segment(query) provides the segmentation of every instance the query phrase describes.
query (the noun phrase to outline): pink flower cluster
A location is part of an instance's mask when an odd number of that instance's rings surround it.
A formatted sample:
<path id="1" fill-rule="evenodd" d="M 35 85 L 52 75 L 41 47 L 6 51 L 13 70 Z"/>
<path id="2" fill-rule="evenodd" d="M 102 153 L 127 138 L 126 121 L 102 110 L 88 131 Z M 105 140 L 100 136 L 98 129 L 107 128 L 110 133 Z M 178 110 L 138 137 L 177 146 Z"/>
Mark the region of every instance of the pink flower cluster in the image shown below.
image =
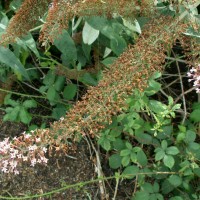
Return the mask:
<path id="1" fill-rule="evenodd" d="M 41 143 L 41 139 L 32 135 L 23 133 L 20 137 L 16 138 L 16 137 L 11 141 L 10 142 L 9 138 L 5 138 L 1 143 L 0 141 L 0 170 L 4 173 L 10 173 L 19 174 L 19 169 L 23 161 L 24 162 L 30 162 L 30 166 L 35 166 L 37 163 L 46 164 L 48 160 L 45 156 L 46 151 L 47 153 L 47 148 Z"/>
<path id="2" fill-rule="evenodd" d="M 189 82 L 194 81 L 193 85 L 195 88 L 197 93 L 200 93 L 200 63 L 197 67 L 197 68 L 192 67 L 190 70 L 187 74 L 187 75 L 190 79 L 188 80 Z"/>

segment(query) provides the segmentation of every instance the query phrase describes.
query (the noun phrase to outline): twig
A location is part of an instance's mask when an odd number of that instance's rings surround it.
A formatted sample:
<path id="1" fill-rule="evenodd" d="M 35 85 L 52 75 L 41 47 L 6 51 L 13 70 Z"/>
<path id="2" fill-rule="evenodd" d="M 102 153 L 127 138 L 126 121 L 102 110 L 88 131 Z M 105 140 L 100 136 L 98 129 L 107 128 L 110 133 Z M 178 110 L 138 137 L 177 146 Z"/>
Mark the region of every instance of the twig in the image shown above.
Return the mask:
<path id="1" fill-rule="evenodd" d="M 182 96 L 187 94 L 193 91 L 194 90 L 196 89 L 193 87 L 187 90 L 183 93 L 182 93 L 178 96 L 174 102 L 175 105 L 182 97 Z"/>
<path id="2" fill-rule="evenodd" d="M 116 177 L 116 182 L 114 195 L 112 199 L 113 200 L 117 199 L 116 198 L 118 189 L 119 183 L 120 178 L 118 177 Z"/>
<path id="3" fill-rule="evenodd" d="M 97 150 L 94 146 L 94 145 L 89 137 L 88 138 L 90 141 L 92 147 L 95 152 L 96 156 L 97 163 L 96 168 L 98 176 L 99 177 L 104 177 L 102 170 L 100 159 L 99 153 L 99 149 Z M 108 196 L 106 192 L 106 188 L 105 185 L 104 180 L 99 180 L 99 185 L 101 197 L 101 200 L 106 200 L 104 199 L 108 200 Z"/>

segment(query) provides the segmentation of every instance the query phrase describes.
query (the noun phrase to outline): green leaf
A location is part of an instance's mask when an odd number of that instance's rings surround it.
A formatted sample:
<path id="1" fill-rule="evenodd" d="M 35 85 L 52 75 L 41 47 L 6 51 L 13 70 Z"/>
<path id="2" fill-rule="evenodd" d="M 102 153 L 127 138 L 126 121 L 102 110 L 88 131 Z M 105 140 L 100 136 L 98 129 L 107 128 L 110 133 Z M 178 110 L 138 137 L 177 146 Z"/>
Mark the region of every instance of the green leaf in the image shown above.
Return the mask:
<path id="1" fill-rule="evenodd" d="M 122 37 L 118 36 L 113 39 L 111 39 L 110 45 L 113 52 L 118 56 L 122 53 L 124 52 L 124 51 L 127 47 L 126 41 L 122 38 Z"/>
<path id="2" fill-rule="evenodd" d="M 47 99 L 50 101 L 55 101 L 56 99 L 57 94 L 56 96 L 57 93 L 54 86 L 53 86 L 49 87 L 49 88 L 47 92 Z"/>
<path id="3" fill-rule="evenodd" d="M 173 188 L 176 188 L 181 185 L 182 181 L 181 177 L 180 177 L 177 175 L 171 175 L 168 179 L 169 183 L 173 186 L 175 187 Z"/>
<path id="4" fill-rule="evenodd" d="M 66 80 L 67 79 L 63 76 L 58 76 L 54 84 L 55 84 L 55 87 L 56 91 L 60 92 L 60 90 L 61 92 L 63 88 Z"/>
<path id="5" fill-rule="evenodd" d="M 162 192 L 163 194 L 167 194 L 174 190 L 174 186 L 170 184 L 169 180 L 168 179 L 164 180 L 164 182 L 162 184 Z"/>
<path id="6" fill-rule="evenodd" d="M 30 33 L 28 33 L 28 34 L 21 39 L 21 41 L 35 54 L 39 59 L 40 56 L 36 46 L 36 42 L 35 41 Z"/>
<path id="7" fill-rule="evenodd" d="M 200 122 L 200 109 L 195 109 L 190 115 L 190 120 L 194 121 L 195 122 Z"/>
<path id="8" fill-rule="evenodd" d="M 164 158 L 165 154 L 165 153 L 161 148 L 161 150 L 157 152 L 155 156 L 155 160 L 158 161 Z"/>
<path id="9" fill-rule="evenodd" d="M 176 197 L 172 197 L 168 200 L 185 200 L 183 198 L 179 196 L 174 196 Z"/>
<path id="10" fill-rule="evenodd" d="M 131 151 L 129 149 L 125 149 L 120 152 L 120 156 L 126 156 L 131 154 Z"/>
<path id="11" fill-rule="evenodd" d="M 142 143 L 143 144 L 152 144 L 152 136 L 147 134 L 141 133 L 135 135 L 138 142 Z"/>
<path id="12" fill-rule="evenodd" d="M 91 16 L 87 18 L 86 16 L 86 19 L 87 23 L 95 29 L 100 30 L 104 28 L 108 23 L 108 21 L 105 17 L 99 16 L 93 16 L 91 17 Z"/>
<path id="13" fill-rule="evenodd" d="M 63 116 L 65 116 L 67 109 L 67 107 L 62 104 L 57 104 L 55 108 L 53 108 L 52 115 L 53 118 L 57 120 L 58 120 Z"/>
<path id="14" fill-rule="evenodd" d="M 160 113 L 164 111 L 165 111 L 166 107 L 166 106 L 159 101 L 154 100 L 150 100 L 149 102 L 149 106 L 152 111 L 159 114 Z"/>
<path id="15" fill-rule="evenodd" d="M 196 133 L 194 131 L 188 130 L 186 131 L 185 140 L 186 143 L 194 142 L 196 138 Z"/>
<path id="16" fill-rule="evenodd" d="M 30 112 L 29 114 L 25 108 L 21 108 L 19 115 L 21 121 L 26 124 L 29 124 L 32 118 L 30 114 Z"/>
<path id="17" fill-rule="evenodd" d="M 30 79 L 27 72 L 24 67 L 20 61 L 11 50 L 2 46 L 0 46 L 0 62 L 3 63 L 9 67 L 15 72 L 17 72 L 23 76 L 27 79 L 30 80 Z"/>
<path id="18" fill-rule="evenodd" d="M 165 155 L 163 161 L 165 165 L 166 166 L 170 168 L 171 169 L 174 165 L 175 161 L 173 157 L 169 155 Z"/>
<path id="19" fill-rule="evenodd" d="M 130 162 L 130 156 L 124 156 L 121 161 L 121 162 L 124 167 L 128 165 Z"/>
<path id="20" fill-rule="evenodd" d="M 108 69 L 112 63 L 113 64 L 116 59 L 116 57 L 109 57 L 100 62 L 103 63 Z"/>
<path id="21" fill-rule="evenodd" d="M 122 139 L 118 138 L 113 142 L 113 145 L 114 149 L 117 149 L 115 150 L 120 151 L 124 149 L 125 147 L 125 143 Z"/>
<path id="22" fill-rule="evenodd" d="M 75 96 L 77 92 L 77 85 L 75 84 L 68 84 L 64 89 L 63 93 L 63 97 L 67 100 L 73 100 L 73 99 Z"/>
<path id="23" fill-rule="evenodd" d="M 126 142 L 126 147 L 130 150 L 133 148 L 131 144 L 128 142 Z"/>
<path id="24" fill-rule="evenodd" d="M 144 167 L 145 166 L 147 165 L 148 161 L 147 162 L 147 157 L 143 150 L 142 150 L 138 152 L 137 155 L 137 160 L 140 165 Z"/>
<path id="25" fill-rule="evenodd" d="M 161 146 L 163 150 L 166 150 L 168 145 L 166 140 L 164 140 L 161 142 Z"/>
<path id="26" fill-rule="evenodd" d="M 131 156 L 131 161 L 135 163 L 137 162 L 137 157 L 136 153 L 132 152 L 130 156 Z"/>
<path id="27" fill-rule="evenodd" d="M 75 44 L 73 40 L 69 34 L 66 30 L 63 30 L 62 35 L 61 33 L 55 41 L 54 40 L 54 45 L 61 51 L 70 63 L 72 63 L 77 60 L 77 50 Z"/>
<path id="28" fill-rule="evenodd" d="M 174 146 L 170 146 L 172 147 L 168 147 L 166 150 L 166 153 L 172 155 L 177 155 L 179 152 L 178 148 Z"/>
<path id="29" fill-rule="evenodd" d="M 100 32 L 98 31 L 100 30 L 95 29 L 92 27 L 86 22 L 85 23 L 85 24 L 83 28 L 82 34 L 83 38 L 83 42 L 86 44 L 91 45 L 98 37 Z"/>
<path id="30" fill-rule="evenodd" d="M 98 145 L 99 143 L 102 147 L 103 148 L 107 151 L 109 151 L 111 148 L 110 140 L 109 140 L 105 137 L 101 137 L 98 141 Z"/>
<path id="31" fill-rule="evenodd" d="M 149 82 L 149 86 L 145 91 L 145 93 L 149 96 L 156 94 L 160 89 L 161 88 L 161 84 L 157 82 L 154 80 L 150 80 Z"/>
<path id="32" fill-rule="evenodd" d="M 128 175 L 126 177 L 127 179 L 131 179 L 135 177 L 133 176 L 136 176 L 139 171 L 139 168 L 137 166 L 133 165 L 131 166 L 129 166 L 125 168 L 122 174 L 124 175 Z"/>
<path id="33" fill-rule="evenodd" d="M 135 200 L 149 200 L 149 193 L 145 191 L 137 191 L 135 194 L 134 198 L 132 199 Z"/>
<path id="34" fill-rule="evenodd" d="M 49 70 L 44 79 L 43 82 L 46 86 L 52 86 L 54 84 L 55 80 L 56 77 L 55 72 L 54 70 Z"/>
<path id="35" fill-rule="evenodd" d="M 81 77 L 79 78 L 79 82 L 80 81 L 87 85 L 96 86 L 98 83 L 97 79 L 96 81 L 95 79 L 90 73 L 86 73 Z"/>
<path id="36" fill-rule="evenodd" d="M 37 106 L 37 102 L 34 100 L 28 100 L 24 101 L 22 105 L 26 108 L 36 108 Z"/>
<path id="37" fill-rule="evenodd" d="M 122 160 L 119 154 L 113 154 L 113 155 L 109 157 L 109 165 L 112 169 L 116 169 L 120 167 L 121 165 L 121 160 Z"/>

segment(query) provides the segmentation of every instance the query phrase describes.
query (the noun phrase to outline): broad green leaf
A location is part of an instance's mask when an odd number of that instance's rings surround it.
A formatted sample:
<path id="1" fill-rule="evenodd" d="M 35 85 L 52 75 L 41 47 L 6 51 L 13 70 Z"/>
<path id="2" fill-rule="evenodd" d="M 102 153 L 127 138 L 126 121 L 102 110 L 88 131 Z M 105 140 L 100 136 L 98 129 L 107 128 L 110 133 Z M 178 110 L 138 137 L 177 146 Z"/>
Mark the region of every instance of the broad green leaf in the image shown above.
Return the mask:
<path id="1" fill-rule="evenodd" d="M 137 155 L 137 160 L 140 165 L 144 167 L 145 166 L 146 166 L 148 162 L 146 154 L 142 151 L 144 150 L 142 150 L 138 152 Z"/>
<path id="2" fill-rule="evenodd" d="M 164 140 L 161 142 L 161 146 L 163 150 L 166 150 L 168 145 L 166 140 Z"/>
<path id="3" fill-rule="evenodd" d="M 11 50 L 2 46 L 0 46 L 0 62 L 3 63 L 9 67 L 15 72 L 17 72 L 23 76 L 27 79 L 30 80 L 30 79 L 27 72 L 24 67 L 20 61 Z"/>
<path id="4" fill-rule="evenodd" d="M 53 86 L 49 87 L 49 88 L 47 92 L 47 97 L 49 101 L 55 101 L 56 99 L 56 95 L 57 93 L 54 86 Z"/>
<path id="5" fill-rule="evenodd" d="M 52 86 L 54 84 L 55 80 L 56 77 L 55 72 L 54 70 L 49 70 L 44 79 L 43 82 L 45 85 Z"/>
<path id="6" fill-rule="evenodd" d="M 165 153 L 161 148 L 161 150 L 157 152 L 155 156 L 155 160 L 158 161 L 164 158 L 165 154 Z"/>
<path id="7" fill-rule="evenodd" d="M 67 107 L 62 104 L 57 104 L 55 108 L 53 108 L 52 115 L 53 118 L 57 120 L 58 120 L 63 116 L 66 114 L 67 108 Z"/>
<path id="8" fill-rule="evenodd" d="M 154 80 L 150 80 L 149 82 L 149 86 L 145 91 L 145 93 L 149 96 L 156 94 L 160 89 L 161 88 L 161 84 L 157 82 Z"/>
<path id="9" fill-rule="evenodd" d="M 83 28 L 82 34 L 83 38 L 83 42 L 86 44 L 91 45 L 98 37 L 100 32 L 98 31 L 100 30 L 95 29 L 92 27 L 86 22 L 85 23 L 85 24 Z"/>
<path id="10" fill-rule="evenodd" d="M 135 24 L 131 23 L 132 22 L 127 20 L 123 18 L 122 18 L 124 26 L 125 26 L 131 30 L 131 31 L 136 32 L 140 34 L 141 34 L 141 29 L 140 25 L 136 19 L 135 18 L 134 23 Z"/>
<path id="11" fill-rule="evenodd" d="M 32 117 L 29 112 L 28 114 L 28 111 L 26 110 L 27 109 L 21 108 L 19 115 L 21 121 L 26 124 L 29 124 L 32 118 Z"/>
<path id="12" fill-rule="evenodd" d="M 122 37 L 118 36 L 113 39 L 111 39 L 110 45 L 113 52 L 118 56 L 124 52 L 124 51 L 127 47 L 126 41 L 122 38 Z"/>
<path id="13" fill-rule="evenodd" d="M 166 166 L 170 168 L 171 169 L 174 165 L 175 161 L 173 157 L 169 155 L 165 155 L 163 159 L 163 161 L 165 165 Z"/>
<path id="14" fill-rule="evenodd" d="M 181 177 L 177 175 L 171 175 L 168 179 L 169 182 L 172 186 L 177 187 L 181 185 L 182 181 Z"/>
<path id="15" fill-rule="evenodd" d="M 123 140 L 119 138 L 117 138 L 113 143 L 114 150 L 115 149 L 118 151 L 120 151 L 124 149 L 125 148 L 125 144 Z"/>
<path id="16" fill-rule="evenodd" d="M 195 109 L 190 115 L 190 120 L 194 121 L 195 122 L 200 122 L 200 109 Z"/>
<path id="17" fill-rule="evenodd" d="M 86 73 L 81 77 L 79 78 L 79 82 L 80 81 L 87 85 L 95 86 L 99 83 L 98 82 L 90 73 Z"/>
<path id="18" fill-rule="evenodd" d="M 66 80 L 67 79 L 63 76 L 58 76 L 54 84 L 55 84 L 55 87 L 56 91 L 60 92 L 60 90 L 61 92 L 63 88 Z"/>
<path id="19" fill-rule="evenodd" d="M 121 165 L 121 156 L 118 154 L 113 154 L 113 155 L 109 157 L 109 165 L 112 169 L 116 169 L 120 167 Z"/>
<path id="20" fill-rule="evenodd" d="M 91 17 L 86 18 L 87 23 L 95 29 L 97 30 L 101 30 L 100 31 L 108 24 L 108 20 L 104 17 L 100 16 L 91 16 L 93 17 L 89 16 Z"/>
<path id="21" fill-rule="evenodd" d="M 161 190 L 162 188 L 162 193 L 165 194 L 167 194 L 174 190 L 175 187 L 170 183 L 168 179 L 164 180 L 164 182 L 162 183 L 162 187 Z"/>
<path id="22" fill-rule="evenodd" d="M 145 191 L 137 191 L 135 194 L 134 198 L 131 200 L 149 200 L 149 193 Z"/>
<path id="23" fill-rule="evenodd" d="M 196 133 L 195 132 L 191 130 L 187 130 L 186 132 L 185 139 L 186 144 L 187 143 L 194 142 L 196 138 Z"/>
<path id="24" fill-rule="evenodd" d="M 170 146 L 172 147 L 168 147 L 166 150 L 166 153 L 170 155 L 177 155 L 179 152 L 178 148 L 174 146 Z"/>
<path id="25" fill-rule="evenodd" d="M 130 162 L 130 156 L 124 156 L 121 161 L 121 162 L 124 167 L 125 167 L 126 165 L 127 167 Z"/>
<path id="26" fill-rule="evenodd" d="M 165 111 L 166 107 L 166 106 L 159 101 L 155 100 L 150 100 L 149 102 L 149 106 L 152 111 L 156 113 L 160 113 L 164 111 Z"/>
<path id="27" fill-rule="evenodd" d="M 172 197 L 168 200 L 185 200 L 183 198 L 179 196 L 174 196 L 176 197 Z"/>
<path id="28" fill-rule="evenodd" d="M 75 84 L 71 84 L 73 83 L 69 84 L 64 88 L 63 95 L 63 97 L 67 100 L 73 100 L 73 99 L 75 96 L 77 92 L 77 85 Z"/>
<path id="29" fill-rule="evenodd" d="M 124 175 L 128 175 L 126 177 L 127 179 L 131 179 L 135 176 L 136 176 L 139 171 L 139 168 L 137 166 L 133 165 L 131 166 L 129 166 L 125 168 L 122 174 Z"/>
<path id="30" fill-rule="evenodd" d="M 112 63 L 113 64 L 116 59 L 116 57 L 109 57 L 100 62 L 103 63 L 108 69 Z"/>
<path id="31" fill-rule="evenodd" d="M 131 151 L 129 149 L 125 149 L 120 152 L 120 156 L 126 156 L 131 154 Z"/>
<path id="32" fill-rule="evenodd" d="M 35 41 L 30 33 L 29 33 L 21 39 L 28 48 L 39 58 L 40 56 L 36 46 L 36 42 Z"/>
<path id="33" fill-rule="evenodd" d="M 37 102 L 34 100 L 27 100 L 23 102 L 23 106 L 26 108 L 33 108 L 37 107 Z"/>
<path id="34" fill-rule="evenodd" d="M 54 45 L 60 50 L 70 63 L 72 63 L 77 60 L 77 50 L 75 44 L 73 40 L 69 34 L 65 29 L 58 37 L 54 42 Z"/>

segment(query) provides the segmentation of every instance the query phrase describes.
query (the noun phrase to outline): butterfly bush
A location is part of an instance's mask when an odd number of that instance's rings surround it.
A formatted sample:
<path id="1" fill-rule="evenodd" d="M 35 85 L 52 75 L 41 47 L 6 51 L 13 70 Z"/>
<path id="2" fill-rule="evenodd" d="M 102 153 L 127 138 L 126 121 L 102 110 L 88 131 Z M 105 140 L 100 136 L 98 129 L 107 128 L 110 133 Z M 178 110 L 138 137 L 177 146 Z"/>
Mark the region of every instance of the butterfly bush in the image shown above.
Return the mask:
<path id="1" fill-rule="evenodd" d="M 200 93 L 200 63 L 197 67 L 197 68 L 192 67 L 190 70 L 187 74 L 187 75 L 190 79 L 188 80 L 189 82 L 194 81 L 193 86 L 194 87 L 195 87 L 197 93 Z"/>
<path id="2" fill-rule="evenodd" d="M 19 174 L 19 169 L 22 164 L 22 162 L 30 162 L 30 166 L 34 166 L 38 163 L 45 164 L 47 164 L 48 159 L 45 156 L 46 151 L 47 153 L 47 148 L 41 143 L 41 139 L 37 137 L 34 137 L 34 135 L 23 133 L 20 137 L 16 137 L 11 140 L 9 138 L 5 138 L 4 140 L 0 142 L 0 171 L 4 173 L 10 173 Z"/>

